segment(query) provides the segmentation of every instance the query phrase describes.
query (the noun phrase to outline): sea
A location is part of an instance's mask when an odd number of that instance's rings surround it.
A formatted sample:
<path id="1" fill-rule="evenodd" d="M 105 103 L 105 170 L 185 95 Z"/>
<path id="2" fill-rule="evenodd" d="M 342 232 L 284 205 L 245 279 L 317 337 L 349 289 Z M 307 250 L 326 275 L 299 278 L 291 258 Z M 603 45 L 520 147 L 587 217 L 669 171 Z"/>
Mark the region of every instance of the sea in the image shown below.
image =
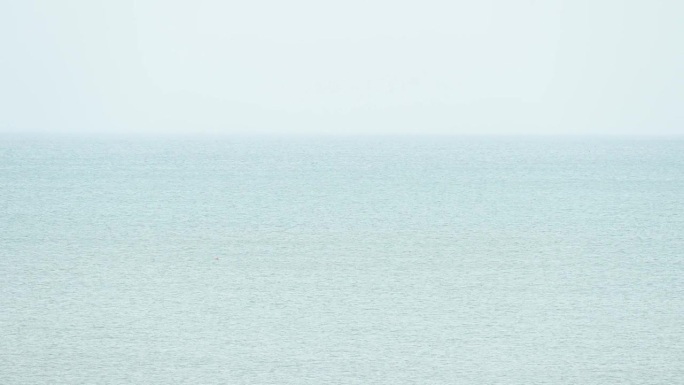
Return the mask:
<path id="1" fill-rule="evenodd" d="M 288 136 L 158 137 L 0 136 L 0 384 L 160 384 L 684 384 L 684 137 Z"/>

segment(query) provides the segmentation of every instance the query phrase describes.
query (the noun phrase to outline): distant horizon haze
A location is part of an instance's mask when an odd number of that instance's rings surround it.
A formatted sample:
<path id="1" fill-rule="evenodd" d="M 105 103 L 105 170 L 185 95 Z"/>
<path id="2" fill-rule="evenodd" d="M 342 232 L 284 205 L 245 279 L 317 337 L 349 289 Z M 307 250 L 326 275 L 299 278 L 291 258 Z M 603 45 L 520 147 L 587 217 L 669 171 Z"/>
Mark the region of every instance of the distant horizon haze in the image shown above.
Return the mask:
<path id="1" fill-rule="evenodd" d="M 0 4 L 0 135 L 310 135 L 585 135 L 672 136 L 684 134 L 684 51 L 682 47 L 684 3 L 673 1 L 518 1 L 486 0 L 477 2 L 357 0 L 330 4 L 304 0 L 281 2 L 267 0 L 250 2 L 126 0 L 114 2 L 74 0 L 56 2 L 30 0 Z"/>

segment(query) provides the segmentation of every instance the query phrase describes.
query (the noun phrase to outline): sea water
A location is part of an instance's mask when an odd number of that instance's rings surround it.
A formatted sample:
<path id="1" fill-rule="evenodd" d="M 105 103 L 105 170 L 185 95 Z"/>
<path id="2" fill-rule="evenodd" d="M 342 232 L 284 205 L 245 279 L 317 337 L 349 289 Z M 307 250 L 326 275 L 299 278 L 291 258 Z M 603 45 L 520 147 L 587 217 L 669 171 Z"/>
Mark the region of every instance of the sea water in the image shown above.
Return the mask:
<path id="1" fill-rule="evenodd" d="M 684 380 L 684 140 L 669 138 L 418 137 L 0 138 L 0 384 L 669 384 Z"/>

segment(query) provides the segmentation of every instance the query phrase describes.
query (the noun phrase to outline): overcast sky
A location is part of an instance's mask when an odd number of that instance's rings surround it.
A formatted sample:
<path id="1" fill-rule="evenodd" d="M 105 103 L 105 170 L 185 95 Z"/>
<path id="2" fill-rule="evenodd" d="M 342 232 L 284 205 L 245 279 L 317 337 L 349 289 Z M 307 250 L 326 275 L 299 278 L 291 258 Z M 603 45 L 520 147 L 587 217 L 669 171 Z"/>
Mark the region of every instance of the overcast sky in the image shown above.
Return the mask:
<path id="1" fill-rule="evenodd" d="M 216 0 L 70 0 L 4 0 L 0 4 L 0 132 L 177 133 L 336 133 L 557 134 L 684 134 L 684 2 L 673 0 L 502 0 L 452 1 L 348 0 L 343 1 L 265 0 L 222 1 Z"/>

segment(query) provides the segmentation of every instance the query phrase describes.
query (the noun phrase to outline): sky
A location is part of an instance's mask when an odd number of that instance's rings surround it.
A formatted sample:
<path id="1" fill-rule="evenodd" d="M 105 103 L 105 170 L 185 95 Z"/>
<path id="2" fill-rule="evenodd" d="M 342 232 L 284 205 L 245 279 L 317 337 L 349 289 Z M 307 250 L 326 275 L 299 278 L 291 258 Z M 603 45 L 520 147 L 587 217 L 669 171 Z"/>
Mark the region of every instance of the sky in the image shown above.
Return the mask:
<path id="1" fill-rule="evenodd" d="M 451 1 L 351 0 L 342 1 L 276 0 L 223 1 L 215 0 L 59 0 L 1 0 L 0 9 L 0 133 L 289 134 L 589 134 L 667 135 L 684 134 L 684 2 L 675 0 L 503 0 Z"/>

